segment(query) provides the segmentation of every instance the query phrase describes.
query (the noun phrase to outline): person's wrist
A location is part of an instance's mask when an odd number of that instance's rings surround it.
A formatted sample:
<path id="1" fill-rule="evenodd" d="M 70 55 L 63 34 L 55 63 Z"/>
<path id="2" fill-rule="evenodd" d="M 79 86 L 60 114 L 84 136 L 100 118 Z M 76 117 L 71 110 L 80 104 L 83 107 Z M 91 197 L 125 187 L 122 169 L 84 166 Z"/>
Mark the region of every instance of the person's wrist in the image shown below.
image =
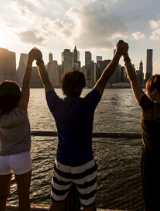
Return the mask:
<path id="1" fill-rule="evenodd" d="M 124 60 L 127 60 L 125 59 L 129 58 L 129 54 L 127 53 L 123 55 Z"/>
<path id="2" fill-rule="evenodd" d="M 44 64 L 44 63 L 43 59 L 39 59 L 38 61 L 37 59 L 36 65 L 39 66 L 41 65 L 39 64 Z"/>
<path id="3" fill-rule="evenodd" d="M 125 65 L 131 62 L 131 60 L 128 54 L 128 53 L 124 55 L 123 56 Z"/>

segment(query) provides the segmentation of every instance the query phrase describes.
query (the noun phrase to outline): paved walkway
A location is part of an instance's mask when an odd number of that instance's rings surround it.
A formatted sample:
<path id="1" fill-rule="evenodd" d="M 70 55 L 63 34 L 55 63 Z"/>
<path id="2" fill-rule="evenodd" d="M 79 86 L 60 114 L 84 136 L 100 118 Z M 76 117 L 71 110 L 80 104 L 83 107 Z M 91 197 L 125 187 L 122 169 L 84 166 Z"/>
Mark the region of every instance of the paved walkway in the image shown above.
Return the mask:
<path id="1" fill-rule="evenodd" d="M 48 209 L 43 208 L 39 208 L 37 209 L 36 207 L 35 209 L 31 209 L 31 211 L 48 211 Z M 117 210 L 103 209 L 97 209 L 97 211 L 128 211 L 126 210 Z M 10 208 L 12 209 L 6 209 L 6 211 L 18 211 L 18 209 L 14 208 Z M 81 209 L 81 211 L 82 211 L 82 210 Z"/>
<path id="2" fill-rule="evenodd" d="M 31 204 L 31 211 L 48 211 L 48 207 L 45 205 L 35 205 Z M 13 205 L 9 204 L 8 203 L 6 211 L 18 211 L 18 209 L 17 205 Z M 121 211 L 119 210 L 114 210 L 104 209 L 106 210 L 102 209 L 98 209 L 97 207 L 97 211 Z M 126 209 L 125 211 L 127 211 Z"/>

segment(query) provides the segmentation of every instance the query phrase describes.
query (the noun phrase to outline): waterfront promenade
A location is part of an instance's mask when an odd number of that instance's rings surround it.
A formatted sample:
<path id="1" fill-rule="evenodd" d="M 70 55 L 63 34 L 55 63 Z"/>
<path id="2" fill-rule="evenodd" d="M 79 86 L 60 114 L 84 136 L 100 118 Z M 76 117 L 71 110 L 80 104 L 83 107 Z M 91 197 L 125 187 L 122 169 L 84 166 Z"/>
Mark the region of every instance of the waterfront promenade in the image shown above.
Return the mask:
<path id="1" fill-rule="evenodd" d="M 44 205 L 31 205 L 31 211 L 48 211 L 48 207 Z M 6 211 L 18 211 L 18 207 L 19 206 L 15 205 L 8 204 L 7 207 Z M 117 210 L 103 209 L 98 209 L 97 207 L 97 211 L 123 211 L 121 210 Z M 125 211 L 130 211 L 128 210 L 122 210 Z M 81 209 L 80 211 L 82 211 Z"/>
<path id="2" fill-rule="evenodd" d="M 116 177 L 121 179 L 122 177 L 125 178 L 124 175 L 126 175 L 126 173 L 123 168 L 123 172 L 114 172 L 115 175 L 114 179 L 110 177 L 114 175 L 108 176 L 108 180 L 111 181 L 110 183 L 112 183 L 113 179 L 115 184 L 114 183 L 110 190 L 111 195 L 114 188 L 115 190 L 119 189 L 120 193 L 122 193 L 120 196 L 119 192 L 116 195 L 115 193 L 115 197 L 110 197 L 109 201 L 105 208 L 109 207 L 114 208 L 120 209 L 119 210 L 107 209 L 98 209 L 97 207 L 97 211 L 126 211 L 130 211 L 137 210 L 137 206 L 139 210 L 144 210 L 139 202 L 129 195 L 128 194 L 128 198 L 130 198 L 130 203 L 134 203 L 133 202 L 137 204 L 137 205 L 136 209 L 134 206 L 129 205 L 128 207 L 124 206 L 122 206 L 122 203 L 128 203 L 128 201 L 124 200 L 122 201 L 120 197 L 123 193 L 123 192 L 119 187 L 115 186 L 116 182 L 118 184 L 119 180 L 115 180 L 115 178 Z M 140 133 L 133 133 L 129 132 L 121 133 L 118 132 L 114 133 L 109 133 L 101 132 L 103 133 L 95 132 L 93 134 L 93 138 L 112 138 L 119 140 L 117 139 L 126 138 L 127 140 L 138 139 L 142 138 Z M 47 205 L 43 205 L 43 200 L 42 198 L 36 203 L 40 203 L 35 205 L 35 203 L 31 204 L 31 211 L 48 211 L 48 207 Z M 57 132 L 49 131 L 32 131 L 31 134 L 36 137 L 38 136 L 51 137 L 57 137 Z M 126 188 L 130 187 L 132 191 L 128 191 L 130 192 L 134 191 L 134 197 L 135 195 L 135 189 L 137 192 L 137 183 L 130 181 L 130 180 L 129 176 L 123 181 L 120 180 L 120 187 L 123 183 L 125 187 L 125 183 L 127 186 Z M 11 201 L 10 203 L 7 207 L 6 211 L 11 211 L 13 210 L 18 211 L 18 207 L 17 205 L 13 205 Z M 127 159 L 125 163 L 125 169 L 126 167 L 127 161 L 129 162 L 129 167 L 130 172 L 133 167 Z M 110 153 L 112 154 L 108 156 L 111 156 L 111 158 L 107 157 L 111 164 L 111 160 L 114 155 L 115 157 L 115 152 L 114 154 Z M 126 144 L 126 142 L 124 142 L 122 146 L 124 148 L 124 152 L 127 150 L 128 152 L 128 148 L 125 148 Z M 101 139 L 100 142 L 98 139 L 94 140 L 93 139 L 93 143 L 102 143 Z M 100 192 L 100 198 L 101 200 L 102 189 Z M 124 189 L 125 193 L 125 198 L 126 196 L 126 189 Z M 124 168 L 124 162 L 123 160 L 122 164 Z M 104 144 L 108 143 L 105 140 Z M 111 165 L 112 170 L 114 166 Z M 118 145 L 119 148 L 122 145 Z M 120 162 L 123 157 L 122 158 L 120 157 Z M 129 185 L 127 182 L 129 179 Z M 44 139 L 47 140 L 44 142 L 48 141 L 48 139 Z M 133 144 L 131 146 L 133 149 Z M 112 144 L 114 143 L 112 140 Z M 139 188 L 139 184 L 138 182 L 138 186 Z M 131 188 L 130 184 L 132 184 Z M 119 142 L 120 141 L 116 142 L 119 143 Z M 123 154 L 124 157 L 124 153 L 123 152 Z M 117 144 L 116 147 L 117 149 Z M 110 168 L 105 168 L 108 169 Z M 119 205 L 120 202 L 120 207 Z"/>

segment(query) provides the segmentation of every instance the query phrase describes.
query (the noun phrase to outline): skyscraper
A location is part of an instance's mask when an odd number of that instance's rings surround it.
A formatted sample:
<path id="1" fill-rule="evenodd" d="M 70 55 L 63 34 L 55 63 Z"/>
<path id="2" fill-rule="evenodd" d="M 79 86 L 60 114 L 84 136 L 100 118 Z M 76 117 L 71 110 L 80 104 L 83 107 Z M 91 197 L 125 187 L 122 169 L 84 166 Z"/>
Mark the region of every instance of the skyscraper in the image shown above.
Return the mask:
<path id="1" fill-rule="evenodd" d="M 53 86 L 58 87 L 60 86 L 60 74 L 61 76 L 59 68 L 57 61 L 53 60 L 53 56 L 51 52 L 49 55 L 49 62 L 47 67 L 47 71 L 51 82 L 53 83 Z"/>
<path id="2" fill-rule="evenodd" d="M 140 70 L 143 74 L 143 62 L 141 61 L 139 65 L 139 72 Z"/>
<path id="3" fill-rule="evenodd" d="M 0 82 L 4 81 L 5 80 L 15 80 L 16 76 L 16 54 L 13 52 L 6 50 L 8 49 L 0 48 Z"/>
<path id="4" fill-rule="evenodd" d="M 73 52 L 74 60 L 74 68 L 79 69 L 80 69 L 81 65 L 80 58 L 80 52 L 77 50 L 76 45 Z"/>
<path id="5" fill-rule="evenodd" d="M 139 65 L 139 70 L 136 70 L 137 76 L 139 83 L 143 85 L 144 81 L 143 67 L 143 62 L 141 61 Z"/>
<path id="6" fill-rule="evenodd" d="M 97 63 L 102 61 L 102 56 L 96 56 L 96 59 Z"/>
<path id="7" fill-rule="evenodd" d="M 147 55 L 146 70 L 146 80 L 147 80 L 152 76 L 153 70 L 153 60 L 152 62 L 153 58 L 153 49 L 147 49 Z"/>
<path id="8" fill-rule="evenodd" d="M 22 85 L 22 82 L 23 78 L 27 63 L 28 59 L 28 54 L 21 53 L 20 57 L 19 64 L 17 71 L 19 80 L 19 84 Z"/>
<path id="9" fill-rule="evenodd" d="M 85 66 L 86 66 L 91 63 L 92 56 L 90 52 L 89 51 L 85 51 Z"/>
<path id="10" fill-rule="evenodd" d="M 73 69 L 74 63 L 73 53 L 72 52 L 71 53 L 69 49 L 65 49 L 63 53 L 62 51 L 61 57 L 62 55 L 61 59 L 62 57 L 62 72 L 65 72 L 71 69 L 72 67 Z"/>
<path id="11" fill-rule="evenodd" d="M 52 62 L 53 60 L 53 55 L 50 51 L 49 56 L 49 62 Z"/>
<path id="12" fill-rule="evenodd" d="M 19 66 L 17 70 L 19 80 L 19 84 L 21 87 L 22 83 L 24 74 L 26 69 L 28 58 L 28 54 L 21 53 L 19 62 Z M 30 82 L 30 87 L 43 87 L 41 80 L 38 73 L 38 67 L 36 66 L 34 67 L 32 67 L 32 76 Z"/>

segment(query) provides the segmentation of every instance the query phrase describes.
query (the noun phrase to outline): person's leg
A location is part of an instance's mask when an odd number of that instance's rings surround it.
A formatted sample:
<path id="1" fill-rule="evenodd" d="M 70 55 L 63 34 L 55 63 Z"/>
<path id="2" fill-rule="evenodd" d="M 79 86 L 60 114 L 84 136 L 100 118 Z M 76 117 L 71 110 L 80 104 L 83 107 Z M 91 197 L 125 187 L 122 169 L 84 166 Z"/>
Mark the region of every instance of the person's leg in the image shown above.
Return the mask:
<path id="1" fill-rule="evenodd" d="M 21 175 L 15 175 L 16 180 L 17 184 L 18 191 L 19 203 L 19 211 L 30 211 L 30 204 L 29 193 L 31 178 L 31 172 L 33 171 L 30 171 Z"/>
<path id="2" fill-rule="evenodd" d="M 49 211 L 61 211 L 63 210 L 63 206 L 65 201 L 66 200 L 71 188 L 72 184 L 72 183 L 69 179 L 65 177 L 66 173 L 66 167 L 68 170 L 68 166 L 61 164 L 56 160 L 55 159 L 54 166 L 53 175 L 51 185 L 52 183 L 51 192 L 51 203 L 49 209 Z"/>
<path id="3" fill-rule="evenodd" d="M 11 174 L 5 175 L 0 175 L 0 211 L 5 211 L 6 205 L 6 201 L 9 194 L 11 181 L 12 176 L 12 172 Z"/>
<path id="4" fill-rule="evenodd" d="M 92 160 L 82 167 L 84 168 L 83 171 L 88 173 L 85 176 L 85 172 L 83 175 L 84 177 L 76 181 L 77 191 L 78 189 L 80 201 L 84 211 L 96 211 L 95 202 L 96 198 L 97 180 L 97 166 L 94 160 Z M 87 171 L 86 170 L 87 168 Z"/>
<path id="5" fill-rule="evenodd" d="M 83 210 L 86 211 L 96 211 L 96 208 L 94 204 L 93 206 L 92 206 L 88 208 L 83 207 Z"/>
<path id="6" fill-rule="evenodd" d="M 142 157 L 141 168 L 142 181 L 144 198 L 145 205 L 145 209 L 146 211 L 159 210 L 159 196 L 158 192 L 160 188 L 160 182 L 159 177 L 160 179 L 159 164 L 159 158 L 156 159 L 156 157 L 152 155 L 145 155 L 145 153 Z M 157 161 L 158 159 L 158 163 Z"/>
<path id="7" fill-rule="evenodd" d="M 56 203 L 52 201 L 51 202 L 51 203 L 48 211 L 62 211 L 63 203 L 64 202 L 60 203 Z"/>
<path id="8" fill-rule="evenodd" d="M 19 211 L 28 211 L 30 210 L 30 206 L 29 193 L 31 179 L 32 165 L 30 150 L 25 152 L 19 153 L 20 154 L 11 155 L 9 159 L 9 163 L 11 168 L 14 172 L 18 190 L 19 204 Z"/>

